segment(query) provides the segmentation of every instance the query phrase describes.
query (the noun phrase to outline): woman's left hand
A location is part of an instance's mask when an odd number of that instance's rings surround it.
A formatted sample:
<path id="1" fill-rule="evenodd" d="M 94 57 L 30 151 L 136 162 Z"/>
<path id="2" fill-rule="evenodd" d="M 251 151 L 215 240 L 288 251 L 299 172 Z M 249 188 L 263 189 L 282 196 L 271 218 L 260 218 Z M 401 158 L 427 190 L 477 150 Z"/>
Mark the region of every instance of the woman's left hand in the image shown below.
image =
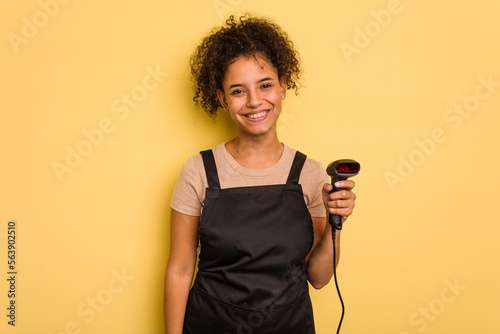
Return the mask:
<path id="1" fill-rule="evenodd" d="M 339 188 L 344 188 L 346 189 L 332 193 L 329 192 L 334 188 L 331 184 L 325 184 L 323 187 L 323 198 L 325 206 L 329 213 L 339 215 L 342 217 L 342 222 L 344 222 L 352 213 L 355 203 L 356 195 L 352 191 L 355 185 L 354 181 L 350 180 L 337 181 L 335 185 Z"/>

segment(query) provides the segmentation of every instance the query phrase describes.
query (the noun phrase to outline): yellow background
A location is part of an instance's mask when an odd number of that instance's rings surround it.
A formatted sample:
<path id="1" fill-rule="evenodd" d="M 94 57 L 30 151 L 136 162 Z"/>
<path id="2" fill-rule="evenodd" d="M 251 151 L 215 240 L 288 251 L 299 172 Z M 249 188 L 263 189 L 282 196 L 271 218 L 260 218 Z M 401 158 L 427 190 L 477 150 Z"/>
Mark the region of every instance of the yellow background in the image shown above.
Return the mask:
<path id="1" fill-rule="evenodd" d="M 251 12 L 271 17 L 289 33 L 301 55 L 304 70 L 303 87 L 297 97 L 289 91 L 279 128 L 280 140 L 325 164 L 340 158 L 355 158 L 363 167 L 356 179 L 357 206 L 342 233 L 342 253 L 338 276 L 347 311 L 341 333 L 399 334 L 428 333 L 500 333 L 499 205 L 500 81 L 500 3 L 494 0 L 400 1 L 257 1 L 243 0 L 189 1 L 29 1 L 0 3 L 1 92 L 0 267 L 0 329 L 2 333 L 100 333 L 133 334 L 162 333 L 163 276 L 169 249 L 169 200 L 182 163 L 191 155 L 231 138 L 235 133 L 224 114 L 214 123 L 192 104 L 187 62 L 199 40 L 231 13 Z M 335 333 L 341 308 L 333 283 L 319 291 L 312 291 L 318 334 Z M 7 326 L 7 224 L 11 219 L 17 223 L 17 326 Z M 68 147 L 88 154 L 58 177 L 53 164 L 66 164 Z M 95 145 L 88 146 L 84 132 L 94 133 Z M 134 94 L 135 98 L 127 108 L 123 99 Z M 94 132 L 104 121 L 102 139 Z M 151 71 L 161 71 L 154 82 Z M 462 117 L 454 108 L 465 110 Z"/>

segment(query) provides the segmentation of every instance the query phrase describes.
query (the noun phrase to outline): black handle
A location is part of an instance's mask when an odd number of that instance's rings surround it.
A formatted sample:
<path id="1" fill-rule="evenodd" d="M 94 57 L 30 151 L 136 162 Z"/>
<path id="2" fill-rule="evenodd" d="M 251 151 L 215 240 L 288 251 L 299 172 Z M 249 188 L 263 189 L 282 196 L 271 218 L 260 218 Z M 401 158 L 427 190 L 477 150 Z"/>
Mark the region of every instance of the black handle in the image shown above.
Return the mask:
<path id="1" fill-rule="evenodd" d="M 333 229 L 340 230 L 342 229 L 342 217 L 338 215 L 329 213 L 329 222 Z M 345 190 L 345 188 L 339 188 L 334 185 L 338 181 L 345 180 L 348 178 L 341 178 L 337 177 L 331 179 L 331 184 L 333 185 L 333 189 L 329 192 L 331 193 L 336 192 L 341 190 Z"/>

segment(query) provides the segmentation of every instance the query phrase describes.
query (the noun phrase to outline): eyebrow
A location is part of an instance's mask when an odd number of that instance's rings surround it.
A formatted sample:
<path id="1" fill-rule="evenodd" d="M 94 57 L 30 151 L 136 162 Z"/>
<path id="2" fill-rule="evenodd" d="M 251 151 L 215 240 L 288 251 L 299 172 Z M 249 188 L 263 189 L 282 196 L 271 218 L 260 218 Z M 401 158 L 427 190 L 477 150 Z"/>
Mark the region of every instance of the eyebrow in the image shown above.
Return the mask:
<path id="1" fill-rule="evenodd" d="M 256 83 L 260 83 L 266 81 L 273 81 L 273 78 L 269 77 L 266 77 L 261 79 Z M 235 87 L 239 87 L 244 85 L 242 84 L 234 84 L 230 85 L 229 89 L 231 89 Z"/>

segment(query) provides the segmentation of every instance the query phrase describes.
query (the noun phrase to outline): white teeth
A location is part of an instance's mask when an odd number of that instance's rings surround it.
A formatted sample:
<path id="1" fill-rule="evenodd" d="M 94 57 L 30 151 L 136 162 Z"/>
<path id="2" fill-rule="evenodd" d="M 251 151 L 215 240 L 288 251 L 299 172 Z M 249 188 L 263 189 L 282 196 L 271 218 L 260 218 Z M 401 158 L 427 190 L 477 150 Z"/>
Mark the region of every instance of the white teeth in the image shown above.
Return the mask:
<path id="1" fill-rule="evenodd" d="M 263 111 L 265 112 L 255 113 L 257 114 L 251 114 L 247 115 L 248 118 L 255 119 L 263 116 L 267 114 L 267 111 Z"/>

